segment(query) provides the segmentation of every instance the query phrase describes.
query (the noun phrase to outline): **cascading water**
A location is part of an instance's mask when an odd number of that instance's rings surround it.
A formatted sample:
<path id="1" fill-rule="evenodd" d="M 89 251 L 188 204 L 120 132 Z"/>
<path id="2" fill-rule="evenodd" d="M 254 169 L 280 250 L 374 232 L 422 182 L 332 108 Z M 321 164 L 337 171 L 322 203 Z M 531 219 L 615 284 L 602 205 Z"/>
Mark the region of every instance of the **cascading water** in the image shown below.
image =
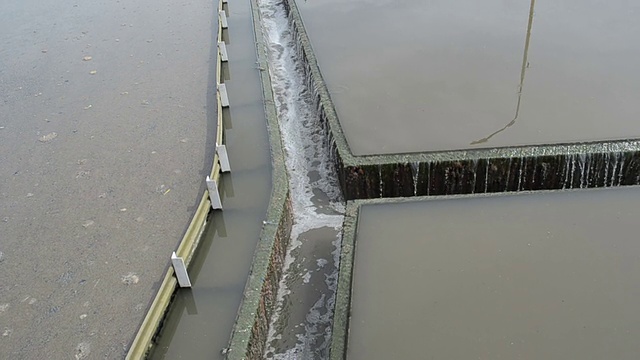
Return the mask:
<path id="1" fill-rule="evenodd" d="M 331 336 L 331 324 L 337 284 L 344 206 L 327 142 L 324 128 L 314 103 L 311 90 L 306 86 L 304 64 L 298 56 L 294 37 L 284 5 L 278 0 L 258 0 L 262 29 L 267 44 L 269 56 L 269 69 L 276 108 L 286 153 L 286 164 L 289 176 L 294 222 L 277 298 L 276 309 L 270 324 L 265 357 L 275 359 L 327 358 Z"/>
<path id="2" fill-rule="evenodd" d="M 412 171 L 412 175 L 414 187 L 414 196 L 417 196 L 418 190 L 418 184 L 419 176 L 420 164 L 417 162 L 412 162 L 410 164 Z"/>

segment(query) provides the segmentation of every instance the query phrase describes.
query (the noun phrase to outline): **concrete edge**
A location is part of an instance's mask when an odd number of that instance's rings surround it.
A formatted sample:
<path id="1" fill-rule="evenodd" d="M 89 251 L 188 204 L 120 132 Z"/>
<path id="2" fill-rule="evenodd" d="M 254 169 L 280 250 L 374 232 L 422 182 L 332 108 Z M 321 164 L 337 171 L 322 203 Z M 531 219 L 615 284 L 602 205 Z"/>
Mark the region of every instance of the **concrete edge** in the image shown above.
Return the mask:
<path id="1" fill-rule="evenodd" d="M 276 297 L 290 235 L 293 220 L 292 216 L 287 172 L 285 166 L 284 153 L 268 69 L 267 50 L 260 23 L 260 15 L 257 0 L 251 0 L 252 14 L 257 55 L 264 100 L 264 108 L 270 142 L 272 162 L 272 191 L 264 226 L 261 232 L 260 241 L 255 251 L 252 266 L 232 333 L 227 351 L 227 359 L 233 360 L 246 359 L 263 359 L 269 323 L 276 304 Z"/>
<path id="2" fill-rule="evenodd" d="M 158 291 L 132 343 L 128 353 L 125 359 L 141 359 L 145 357 L 151 347 L 153 338 L 157 332 L 172 298 L 173 293 L 177 285 L 173 267 L 168 266 L 166 273 Z M 201 234 L 203 232 L 210 206 L 207 193 L 202 198 L 199 206 L 176 252 L 177 255 L 185 260 L 187 267 L 191 261 L 192 256 L 200 241 Z"/>
<path id="3" fill-rule="evenodd" d="M 170 263 L 170 254 L 167 254 L 167 268 L 163 280 L 131 345 L 126 356 L 126 360 L 142 359 L 146 357 L 152 345 L 153 338 L 158 332 L 177 286 L 177 280 L 174 275 L 174 270 Z M 183 258 L 188 268 L 200 242 L 206 223 L 207 217 L 211 208 L 208 191 L 205 189 L 199 204 L 187 229 L 176 250 L 176 255 Z M 220 93 L 216 92 L 217 111 L 216 144 L 223 144 L 223 126 L 222 109 Z M 210 178 L 219 183 L 221 171 L 217 151 L 214 155 Z M 216 64 L 216 81 L 218 86 L 222 82 L 221 65 L 222 61 L 220 52 L 218 50 Z M 218 20 L 217 43 L 222 40 L 222 24 Z M 218 10 L 223 11 L 223 0 L 219 0 Z"/>
<path id="4" fill-rule="evenodd" d="M 558 144 L 546 144 L 508 147 L 376 155 L 354 155 L 350 149 L 313 50 L 300 13 L 295 0 L 283 0 L 288 13 L 290 24 L 297 40 L 298 54 L 303 61 L 309 88 L 313 90 L 317 107 L 326 127 L 325 133 L 331 146 L 331 151 L 344 195 L 346 200 L 386 197 L 401 197 L 491 192 L 538 190 L 590 187 L 608 187 L 640 184 L 640 139 L 614 140 Z M 612 168 L 605 159 L 614 158 L 618 167 Z M 594 176 L 593 181 L 582 180 L 585 170 L 589 176 Z M 587 155 L 586 159 L 580 156 Z"/>
<path id="5" fill-rule="evenodd" d="M 346 208 L 343 226 L 343 234 L 340 258 L 340 265 L 336 295 L 332 328 L 332 336 L 330 346 L 330 360 L 341 360 L 346 358 L 348 335 L 349 328 L 352 280 L 353 276 L 353 267 L 355 251 L 355 242 L 359 217 L 360 205 L 357 201 L 349 201 Z"/>

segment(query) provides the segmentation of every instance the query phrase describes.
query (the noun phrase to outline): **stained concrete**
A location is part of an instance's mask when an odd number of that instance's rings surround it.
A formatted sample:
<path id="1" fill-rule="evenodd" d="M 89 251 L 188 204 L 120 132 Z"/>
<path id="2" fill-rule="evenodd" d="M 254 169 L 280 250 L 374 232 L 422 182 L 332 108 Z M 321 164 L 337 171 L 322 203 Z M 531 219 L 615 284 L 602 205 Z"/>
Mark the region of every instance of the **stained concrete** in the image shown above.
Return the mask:
<path id="1" fill-rule="evenodd" d="M 346 354 L 348 359 L 433 358 L 456 358 L 635 359 L 640 350 L 636 338 L 639 320 L 635 310 L 638 297 L 640 246 L 636 238 L 637 203 L 640 199 L 640 187 L 630 187 L 625 189 L 549 192 L 508 196 L 452 197 L 416 202 L 361 204 L 353 263 L 352 293 L 348 310 L 336 309 L 337 314 L 350 314 Z M 341 287 L 337 307 L 345 306 L 345 288 Z M 351 273 L 340 272 L 341 282 L 348 283 Z M 331 358 L 342 358 L 338 348 L 333 348 Z M 343 269 L 351 259 L 343 254 Z M 351 241 L 345 240 L 344 246 L 350 247 Z"/>
<path id="2" fill-rule="evenodd" d="M 9 358 L 122 358 L 140 324 L 175 249 L 192 216 L 204 188 L 203 179 L 211 167 L 216 111 L 211 82 L 215 77 L 208 61 L 216 55 L 211 45 L 217 17 L 214 4 L 208 1 L 185 3 L 162 1 L 81 3 L 68 1 L 5 1 L 0 6 L 0 91 L 0 262 L 0 353 Z"/>

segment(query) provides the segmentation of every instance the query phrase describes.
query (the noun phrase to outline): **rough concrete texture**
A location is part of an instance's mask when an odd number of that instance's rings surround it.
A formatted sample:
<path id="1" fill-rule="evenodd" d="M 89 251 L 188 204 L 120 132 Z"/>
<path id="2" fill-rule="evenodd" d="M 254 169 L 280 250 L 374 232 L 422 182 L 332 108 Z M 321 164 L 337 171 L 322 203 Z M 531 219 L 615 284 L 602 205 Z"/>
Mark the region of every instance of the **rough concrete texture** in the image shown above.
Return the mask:
<path id="1" fill-rule="evenodd" d="M 0 94 L 0 201 L 0 357 L 14 359 L 123 358 L 169 263 L 170 254 L 176 248 L 191 218 L 204 189 L 203 178 L 211 168 L 213 145 L 212 119 L 216 118 L 214 95 L 210 82 L 215 77 L 208 61 L 216 53 L 211 41 L 218 13 L 211 1 L 180 3 L 162 1 L 81 3 L 66 1 L 5 1 L 0 6 Z"/>

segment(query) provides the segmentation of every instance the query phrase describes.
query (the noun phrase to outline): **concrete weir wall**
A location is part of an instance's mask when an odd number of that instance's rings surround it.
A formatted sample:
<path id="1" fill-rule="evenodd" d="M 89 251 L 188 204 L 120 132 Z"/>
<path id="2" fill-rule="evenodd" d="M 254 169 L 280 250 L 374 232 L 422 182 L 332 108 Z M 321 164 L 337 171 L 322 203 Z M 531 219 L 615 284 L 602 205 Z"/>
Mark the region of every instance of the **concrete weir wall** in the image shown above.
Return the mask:
<path id="1" fill-rule="evenodd" d="M 635 185 L 640 183 L 640 158 L 638 150 L 640 145 L 637 141 L 623 141 L 586 144 L 512 148 L 471 151 L 461 154 L 454 152 L 439 154 L 409 154 L 395 162 L 367 163 L 363 161 L 359 165 L 341 165 L 341 182 L 346 196 L 350 199 L 361 199 L 383 197 L 398 197 L 507 192 L 520 191 L 605 187 L 627 185 Z"/>
<path id="2" fill-rule="evenodd" d="M 297 39 L 297 53 L 305 64 L 305 73 L 308 87 L 314 91 L 316 107 L 323 124 L 327 142 L 331 145 L 331 154 L 336 166 L 344 197 L 348 200 L 387 197 L 397 197 L 504 192 L 511 191 L 564 189 L 634 185 L 640 184 L 640 140 L 623 140 L 551 145 L 520 146 L 504 148 L 442 151 L 438 152 L 356 156 L 352 154 L 342 129 L 298 10 L 294 0 L 283 0 L 289 15 L 290 25 Z"/>

